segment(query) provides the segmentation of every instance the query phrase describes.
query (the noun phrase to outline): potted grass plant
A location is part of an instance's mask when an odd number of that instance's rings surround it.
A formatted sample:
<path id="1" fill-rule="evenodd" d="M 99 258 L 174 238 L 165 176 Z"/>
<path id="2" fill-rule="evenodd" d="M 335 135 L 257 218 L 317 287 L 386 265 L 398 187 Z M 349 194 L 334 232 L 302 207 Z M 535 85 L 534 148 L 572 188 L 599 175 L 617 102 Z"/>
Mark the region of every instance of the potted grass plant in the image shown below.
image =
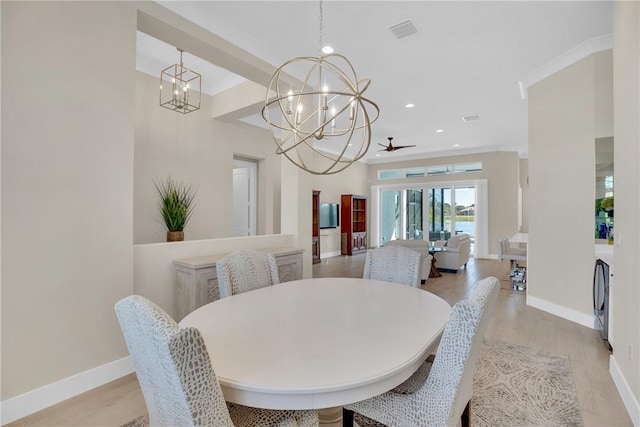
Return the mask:
<path id="1" fill-rule="evenodd" d="M 170 177 L 163 181 L 154 180 L 154 184 L 160 197 L 160 211 L 167 229 L 167 242 L 184 241 L 184 230 L 193 212 L 195 197 L 197 193 L 197 189 L 191 184 L 179 182 Z"/>

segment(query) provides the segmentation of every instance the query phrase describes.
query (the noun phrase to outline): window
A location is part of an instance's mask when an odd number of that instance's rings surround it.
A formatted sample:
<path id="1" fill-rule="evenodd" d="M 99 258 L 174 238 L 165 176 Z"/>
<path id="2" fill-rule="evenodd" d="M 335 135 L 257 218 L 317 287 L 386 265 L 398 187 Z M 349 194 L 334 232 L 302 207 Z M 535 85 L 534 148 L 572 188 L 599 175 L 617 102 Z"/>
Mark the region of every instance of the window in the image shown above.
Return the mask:
<path id="1" fill-rule="evenodd" d="M 613 197 L 613 176 L 606 176 L 604 180 L 605 196 L 606 197 Z"/>
<path id="2" fill-rule="evenodd" d="M 459 164 L 454 165 L 454 173 L 457 174 L 470 173 L 474 173 L 481 172 L 482 170 L 482 162 L 473 162 L 475 163 Z"/>
<path id="3" fill-rule="evenodd" d="M 450 175 L 452 170 L 450 165 L 441 165 L 439 166 L 431 166 L 427 167 L 427 175 L 429 176 Z"/>
<path id="4" fill-rule="evenodd" d="M 395 179 L 402 178 L 402 170 L 380 170 L 378 173 L 378 180 Z"/>
<path id="5" fill-rule="evenodd" d="M 469 163 L 452 165 L 441 165 L 403 169 L 385 170 L 378 171 L 378 180 L 397 179 L 431 176 L 438 176 L 455 174 L 476 173 L 482 171 L 482 162 Z"/>
<path id="6" fill-rule="evenodd" d="M 405 178 L 418 177 L 424 177 L 425 175 L 425 169 L 423 168 L 411 168 L 413 169 L 408 169 L 404 170 L 404 176 Z"/>

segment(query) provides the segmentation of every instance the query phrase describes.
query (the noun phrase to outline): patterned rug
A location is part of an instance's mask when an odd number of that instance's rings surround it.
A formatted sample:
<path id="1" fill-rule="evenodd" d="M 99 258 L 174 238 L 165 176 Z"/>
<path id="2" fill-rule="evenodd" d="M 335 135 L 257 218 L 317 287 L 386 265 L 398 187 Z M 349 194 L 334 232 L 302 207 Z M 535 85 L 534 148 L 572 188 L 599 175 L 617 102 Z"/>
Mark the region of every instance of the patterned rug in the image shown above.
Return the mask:
<path id="1" fill-rule="evenodd" d="M 582 426 L 583 422 L 576 394 L 574 380 L 569 360 L 566 355 L 537 350 L 500 341 L 490 340 L 485 343 L 478 360 L 478 364 L 474 380 L 471 408 L 471 426 L 478 427 L 519 426 Z M 356 414 L 355 421 L 360 427 L 379 427 L 383 425 Z M 146 415 L 127 423 L 124 427 L 148 427 L 148 419 Z"/>
<path id="2" fill-rule="evenodd" d="M 479 358 L 473 388 L 473 395 L 471 407 L 471 425 L 476 426 L 582 426 L 583 422 L 575 387 L 573 374 L 568 356 L 511 344 L 505 342 L 489 340 L 485 344 Z"/>

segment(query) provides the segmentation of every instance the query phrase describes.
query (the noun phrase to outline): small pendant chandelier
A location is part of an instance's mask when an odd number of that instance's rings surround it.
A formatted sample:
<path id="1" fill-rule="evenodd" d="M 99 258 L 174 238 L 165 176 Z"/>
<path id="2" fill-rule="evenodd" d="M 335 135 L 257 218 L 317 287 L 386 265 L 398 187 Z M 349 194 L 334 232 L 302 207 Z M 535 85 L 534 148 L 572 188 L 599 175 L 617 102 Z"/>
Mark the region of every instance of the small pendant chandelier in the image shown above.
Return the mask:
<path id="1" fill-rule="evenodd" d="M 186 114 L 200 109 L 201 99 L 201 75 L 183 66 L 183 62 L 182 58 L 183 50 L 178 48 L 180 55 L 180 63 L 172 65 L 162 70 L 160 78 L 160 106 L 167 108 L 180 113 Z"/>
<path id="2" fill-rule="evenodd" d="M 317 175 L 333 174 L 342 171 L 365 155 L 370 145 L 371 139 L 370 125 L 378 118 L 379 109 L 376 104 L 363 96 L 370 83 L 369 79 L 357 79 L 354 68 L 347 58 L 322 47 L 322 0 L 320 0 L 320 49 L 317 57 L 300 57 L 289 60 L 277 69 L 271 80 L 262 112 L 263 119 L 270 125 L 274 140 L 278 147 L 276 153 L 285 155 L 289 160 L 300 168 Z M 295 75 L 305 75 L 304 79 L 298 88 L 287 82 Z M 270 114 L 270 107 L 274 107 L 280 114 Z M 274 92 L 276 97 L 270 97 Z M 372 110 L 372 116 L 367 108 Z"/>

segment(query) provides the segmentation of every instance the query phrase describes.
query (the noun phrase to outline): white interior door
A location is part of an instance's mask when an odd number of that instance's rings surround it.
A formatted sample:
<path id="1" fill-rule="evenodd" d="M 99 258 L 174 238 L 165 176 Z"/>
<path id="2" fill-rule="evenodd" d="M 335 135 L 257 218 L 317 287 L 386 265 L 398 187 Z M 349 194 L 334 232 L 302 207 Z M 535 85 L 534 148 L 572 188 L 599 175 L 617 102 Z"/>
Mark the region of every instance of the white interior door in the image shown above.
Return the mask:
<path id="1" fill-rule="evenodd" d="M 252 162 L 242 161 L 234 159 L 233 180 L 233 236 L 251 236 L 256 235 L 256 211 L 257 213 L 256 192 L 257 163 Z"/>

